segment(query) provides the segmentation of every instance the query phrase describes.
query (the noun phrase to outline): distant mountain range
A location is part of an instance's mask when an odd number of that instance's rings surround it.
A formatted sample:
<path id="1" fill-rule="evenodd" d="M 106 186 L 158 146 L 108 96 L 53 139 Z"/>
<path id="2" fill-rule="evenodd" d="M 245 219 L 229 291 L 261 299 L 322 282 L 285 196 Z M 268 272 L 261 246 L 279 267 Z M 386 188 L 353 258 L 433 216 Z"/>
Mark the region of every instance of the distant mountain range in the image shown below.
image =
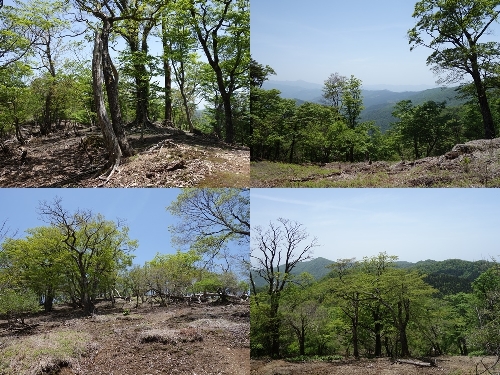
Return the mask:
<path id="1" fill-rule="evenodd" d="M 471 284 L 481 273 L 493 266 L 492 262 L 482 260 L 473 262 L 457 259 L 451 259 L 442 261 L 427 260 L 414 263 L 403 261 L 396 262 L 397 268 L 418 270 L 426 275 L 425 281 L 438 290 L 440 295 L 445 295 L 463 292 L 467 293 L 472 291 Z M 299 275 L 304 272 L 308 272 L 317 280 L 327 276 L 330 270 L 327 266 L 335 262 L 324 258 L 320 257 L 309 261 L 299 262 L 293 270 L 292 274 Z M 265 286 L 265 281 L 261 278 L 254 274 L 253 276 L 256 287 L 261 288 Z"/>
<path id="2" fill-rule="evenodd" d="M 410 100 L 416 105 L 420 104 L 426 101 L 431 100 L 438 102 L 446 101 L 448 106 L 456 106 L 461 104 L 465 101 L 456 98 L 456 87 L 442 87 L 420 90 L 417 89 L 427 86 L 400 86 L 388 85 L 385 87 L 391 87 L 396 91 L 391 91 L 387 89 L 381 90 L 368 89 L 364 88 L 362 92 L 364 109 L 361 114 L 361 121 L 375 121 L 376 125 L 380 127 L 383 132 L 390 128 L 390 124 L 398 120 L 392 116 L 394 105 L 401 100 Z M 264 82 L 263 88 L 267 90 L 274 89 L 280 90 L 282 98 L 295 99 L 298 105 L 306 101 L 320 103 L 322 102 L 322 85 L 303 81 L 276 81 L 270 80 Z M 413 88 L 417 90 L 413 91 L 401 91 L 402 88 Z M 381 85 L 368 86 L 369 88 L 384 87 Z"/>

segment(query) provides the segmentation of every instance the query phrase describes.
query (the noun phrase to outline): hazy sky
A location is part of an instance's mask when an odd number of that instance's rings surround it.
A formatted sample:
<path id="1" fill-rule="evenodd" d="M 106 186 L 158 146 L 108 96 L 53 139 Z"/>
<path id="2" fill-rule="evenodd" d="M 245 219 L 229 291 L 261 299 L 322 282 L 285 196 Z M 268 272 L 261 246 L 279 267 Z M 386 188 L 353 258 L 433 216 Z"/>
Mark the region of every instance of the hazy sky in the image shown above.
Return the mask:
<path id="1" fill-rule="evenodd" d="M 391 255 L 397 255 L 400 260 L 413 262 L 426 259 L 441 260 L 456 258 L 468 260 L 489 259 L 500 255 L 498 232 L 500 225 L 500 190 L 472 189 L 251 189 L 251 209 L 252 227 L 259 225 L 265 228 L 270 222 L 282 217 L 301 223 L 310 235 L 310 239 L 317 237 L 320 246 L 314 249 L 314 258 L 323 257 L 332 260 L 354 257 L 361 260 L 364 256 L 372 256 L 384 251 Z"/>
<path id="2" fill-rule="evenodd" d="M 7 225 L 13 230 L 18 230 L 18 236 L 24 237 L 24 231 L 29 228 L 48 225 L 42 221 L 37 212 L 40 201 L 52 202 L 56 196 L 62 198 L 62 207 L 73 213 L 77 208 L 90 209 L 96 214 L 101 213 L 107 220 L 126 219 L 126 225 L 130 228 L 129 237 L 139 241 L 139 247 L 134 253 L 136 257 L 133 262 L 141 265 L 153 258 L 157 252 L 164 253 L 175 253 L 176 249 L 172 248 L 168 227 L 178 219 L 164 209 L 180 194 L 180 189 L 9 189 L 0 189 L 0 223 L 7 219 Z"/>
<path id="3" fill-rule="evenodd" d="M 353 75 L 362 80 L 365 85 L 383 84 L 394 85 L 435 85 L 436 78 L 426 63 L 426 58 L 432 51 L 421 46 L 411 52 L 405 33 L 417 23 L 412 17 L 416 0 L 384 0 L 380 1 L 366 0 L 345 1 L 335 0 L 251 0 L 251 49 L 252 57 L 263 65 L 270 65 L 278 74 L 270 78 L 276 80 L 302 80 L 322 84 L 331 73 L 337 72 L 345 76 Z"/>

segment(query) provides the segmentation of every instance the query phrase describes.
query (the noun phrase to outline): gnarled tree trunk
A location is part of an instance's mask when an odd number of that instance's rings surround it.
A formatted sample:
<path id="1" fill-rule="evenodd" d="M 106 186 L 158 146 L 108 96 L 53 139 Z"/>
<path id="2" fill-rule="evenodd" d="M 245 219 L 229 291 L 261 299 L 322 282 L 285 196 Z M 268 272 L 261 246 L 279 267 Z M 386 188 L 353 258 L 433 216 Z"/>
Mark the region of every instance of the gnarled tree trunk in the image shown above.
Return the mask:
<path id="1" fill-rule="evenodd" d="M 100 32 L 96 32 L 94 46 L 92 65 L 94 101 L 96 108 L 96 112 L 97 122 L 101 129 L 107 149 L 109 153 L 109 161 L 111 165 L 110 173 L 108 177 L 109 178 L 119 164 L 121 159 L 122 153 L 121 149 L 106 110 L 102 88 L 103 80 L 102 62 L 103 54 L 103 46 L 102 31 Z"/>
<path id="2" fill-rule="evenodd" d="M 119 101 L 118 88 L 118 73 L 111 60 L 108 47 L 109 36 L 113 22 L 107 19 L 103 19 L 103 27 L 99 35 L 101 40 L 100 45 L 101 62 L 102 68 L 111 116 L 112 127 L 122 152 L 124 156 L 130 156 L 134 154 L 134 150 L 128 143 L 123 127 L 122 119 Z"/>

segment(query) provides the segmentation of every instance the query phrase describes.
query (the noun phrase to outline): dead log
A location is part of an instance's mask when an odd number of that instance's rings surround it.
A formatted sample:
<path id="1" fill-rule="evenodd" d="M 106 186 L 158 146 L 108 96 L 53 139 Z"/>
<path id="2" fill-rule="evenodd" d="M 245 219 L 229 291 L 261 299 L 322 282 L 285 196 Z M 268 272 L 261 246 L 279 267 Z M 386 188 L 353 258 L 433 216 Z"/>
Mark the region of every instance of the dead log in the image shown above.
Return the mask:
<path id="1" fill-rule="evenodd" d="M 431 367 L 435 366 L 435 363 L 421 362 L 423 361 L 414 360 L 402 359 L 398 359 L 394 362 L 396 363 L 400 363 L 409 364 L 421 367 Z"/>

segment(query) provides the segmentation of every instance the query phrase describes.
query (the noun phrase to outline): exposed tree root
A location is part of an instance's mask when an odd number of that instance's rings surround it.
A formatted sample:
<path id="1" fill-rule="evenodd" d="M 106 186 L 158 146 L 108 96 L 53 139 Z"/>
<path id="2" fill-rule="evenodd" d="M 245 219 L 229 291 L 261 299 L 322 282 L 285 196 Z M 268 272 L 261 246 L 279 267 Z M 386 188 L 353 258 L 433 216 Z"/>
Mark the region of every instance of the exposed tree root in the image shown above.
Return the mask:
<path id="1" fill-rule="evenodd" d="M 108 183 L 111 178 L 120 165 L 121 158 L 119 155 L 118 157 L 110 167 L 103 173 L 97 178 L 104 181 L 99 184 L 98 183 L 98 187 L 102 187 L 107 183 Z"/>

